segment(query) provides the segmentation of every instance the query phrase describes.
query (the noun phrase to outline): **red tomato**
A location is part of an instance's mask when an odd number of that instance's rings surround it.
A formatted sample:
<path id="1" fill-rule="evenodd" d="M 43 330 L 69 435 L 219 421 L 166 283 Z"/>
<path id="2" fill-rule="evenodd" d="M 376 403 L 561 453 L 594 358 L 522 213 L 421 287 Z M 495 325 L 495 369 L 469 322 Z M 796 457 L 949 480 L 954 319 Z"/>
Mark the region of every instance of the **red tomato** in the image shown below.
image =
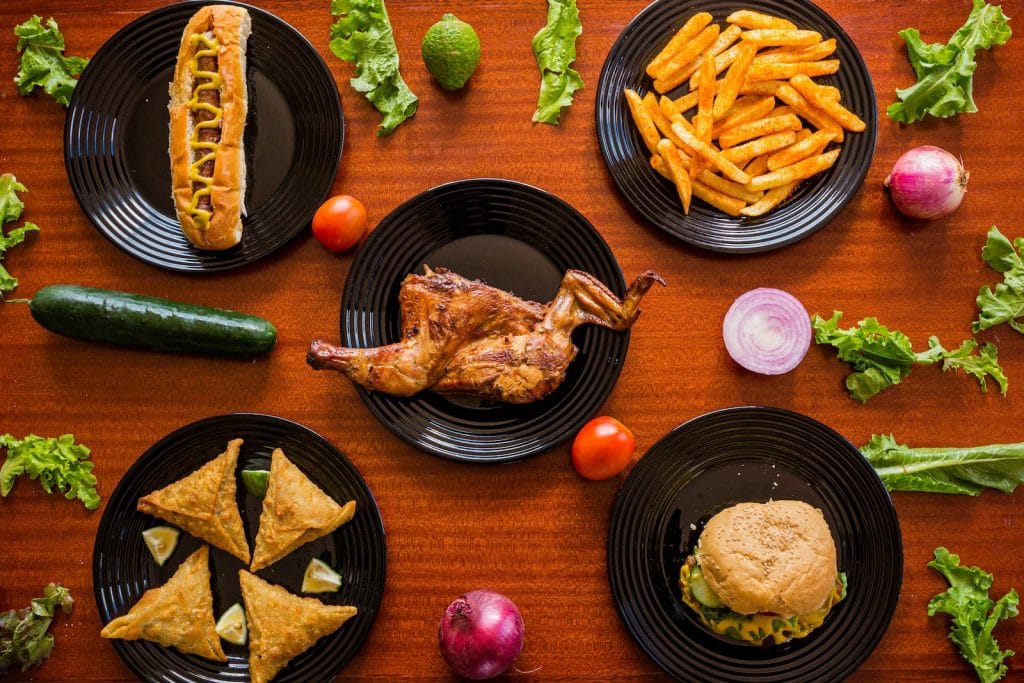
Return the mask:
<path id="1" fill-rule="evenodd" d="M 347 195 L 337 195 L 328 199 L 318 208 L 312 220 L 312 231 L 317 240 L 329 251 L 339 253 L 352 248 L 362 237 L 366 230 L 367 220 L 365 207 L 359 200 Z"/>
<path id="2" fill-rule="evenodd" d="M 631 431 L 620 422 L 610 417 L 602 416 L 593 419 L 586 424 L 576 436 L 572 446 L 571 455 L 573 466 L 582 477 L 592 480 L 604 480 L 618 475 L 630 464 L 635 448 L 635 442 Z"/>

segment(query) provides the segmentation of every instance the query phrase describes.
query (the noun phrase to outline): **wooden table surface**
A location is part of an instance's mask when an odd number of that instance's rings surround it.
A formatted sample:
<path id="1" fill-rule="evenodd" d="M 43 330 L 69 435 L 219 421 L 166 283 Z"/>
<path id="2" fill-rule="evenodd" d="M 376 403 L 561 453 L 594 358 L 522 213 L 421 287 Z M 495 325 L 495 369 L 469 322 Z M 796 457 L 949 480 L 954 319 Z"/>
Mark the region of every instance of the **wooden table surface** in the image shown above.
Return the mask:
<path id="1" fill-rule="evenodd" d="M 646 297 L 617 386 L 599 411 L 623 420 L 636 433 L 638 457 L 671 428 L 710 409 L 749 404 L 778 406 L 810 415 L 860 445 L 873 433 L 891 433 L 915 446 L 966 445 L 1024 441 L 1024 337 L 1005 326 L 978 335 L 997 344 L 1011 386 L 1007 396 L 980 392 L 974 379 L 925 367 L 914 371 L 906 382 L 860 405 L 842 387 L 848 369 L 830 349 L 813 347 L 796 371 L 781 377 L 754 376 L 731 362 L 722 344 L 721 319 L 736 295 L 759 285 L 786 289 L 812 312 L 843 310 L 848 324 L 870 315 L 907 334 L 920 349 L 933 333 L 950 346 L 969 336 L 978 288 L 1000 279 L 979 257 L 987 229 L 996 224 L 1010 237 L 1024 235 L 1020 161 L 1024 154 L 1023 38 L 978 56 L 975 114 L 899 127 L 883 114 L 896 89 L 914 81 L 898 29 L 918 26 L 927 41 L 944 41 L 964 20 L 971 4 L 964 0 L 867 2 L 820 0 L 858 45 L 874 80 L 879 102 L 879 134 L 874 159 L 861 190 L 837 219 L 805 240 L 771 253 L 731 257 L 691 248 L 644 222 L 618 194 L 598 150 L 594 119 L 595 92 L 603 60 L 620 31 L 645 5 L 644 0 L 582 1 L 577 66 L 587 84 L 557 127 L 530 123 L 539 81 L 529 41 L 547 15 L 541 0 L 427 3 L 391 0 L 388 4 L 406 80 L 421 99 L 418 113 L 386 139 L 374 136 L 378 115 L 347 83 L 354 69 L 328 52 L 329 0 L 258 2 L 301 31 L 322 54 L 338 85 L 345 112 L 345 148 L 333 189 L 362 198 L 372 226 L 408 197 L 447 180 L 502 176 L 539 186 L 572 204 L 597 226 L 628 277 L 652 267 L 670 283 Z M 29 296 L 48 283 L 65 282 L 138 292 L 251 312 L 273 320 L 280 332 L 278 348 L 268 356 L 250 363 L 122 350 L 61 338 L 38 327 L 20 304 L 0 306 L 1 434 L 70 434 L 91 447 L 104 504 L 132 462 L 162 435 L 213 414 L 249 411 L 280 415 L 318 431 L 348 455 L 377 497 L 388 536 L 388 578 L 383 603 L 367 642 L 339 678 L 444 680 L 450 675 L 436 648 L 436 624 L 447 603 L 468 589 L 487 586 L 511 596 L 523 611 L 527 640 L 514 677 L 541 680 L 659 680 L 665 676 L 634 642 L 616 612 L 605 574 L 605 536 L 618 481 L 586 482 L 570 465 L 568 443 L 508 466 L 473 466 L 431 457 L 397 439 L 373 418 L 346 379 L 308 369 L 304 352 L 313 337 L 337 340 L 339 300 L 353 255 L 331 256 L 306 232 L 272 256 L 239 270 L 208 276 L 176 275 L 137 261 L 104 239 L 79 208 L 68 184 L 61 150 L 65 109 L 41 94 L 21 98 L 11 80 L 17 69 L 13 27 L 34 13 L 57 18 L 71 54 L 90 56 L 116 31 L 163 1 L 39 0 L 26 9 L 5 2 L 0 10 L 0 153 L 0 172 L 13 172 L 29 189 L 24 217 L 39 224 L 42 232 L 8 253 L 4 264 L 22 281 L 14 296 Z M 947 639 L 947 619 L 926 617 L 925 605 L 945 584 L 926 564 L 939 544 L 995 574 L 994 596 L 1024 584 L 1022 496 L 987 492 L 978 497 L 894 494 L 904 539 L 905 567 L 899 606 L 884 638 L 853 680 L 973 680 L 973 675 Z M 56 650 L 46 664 L 14 680 L 124 680 L 133 677 L 100 632 L 92 585 L 92 547 L 100 516 L 24 480 L 0 504 L 0 608 L 22 607 L 50 581 L 64 582 L 77 600 L 75 613 L 55 621 Z M 960 155 L 972 175 L 962 207 L 947 220 L 920 226 L 899 218 L 881 185 L 901 151 L 920 144 L 936 144 Z M 446 94 L 430 80 L 417 52 L 424 31 L 447 10 L 475 25 L 483 46 L 482 64 L 464 93 Z M 1024 618 L 1001 624 L 995 633 L 1003 647 L 1024 651 Z M 1021 0 L 1003 0 L 1014 29 L 1024 10 Z M 1015 663 L 1010 675 L 1024 681 L 1024 664 Z"/>

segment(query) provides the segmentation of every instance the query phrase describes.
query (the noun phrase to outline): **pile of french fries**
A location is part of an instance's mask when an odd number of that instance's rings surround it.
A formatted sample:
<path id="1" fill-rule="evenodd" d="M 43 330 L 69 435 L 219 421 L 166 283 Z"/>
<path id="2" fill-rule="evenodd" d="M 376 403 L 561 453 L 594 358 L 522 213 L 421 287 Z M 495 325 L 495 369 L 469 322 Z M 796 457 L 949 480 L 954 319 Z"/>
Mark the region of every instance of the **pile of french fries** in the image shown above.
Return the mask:
<path id="1" fill-rule="evenodd" d="M 801 30 L 788 20 L 749 10 L 739 10 L 726 17 L 726 29 L 721 29 L 706 11 L 692 16 L 645 68 L 654 88 L 643 96 L 628 87 L 624 91 L 633 118 L 651 155 L 651 167 L 675 185 L 685 214 L 694 195 L 731 216 L 760 217 L 783 202 L 803 180 L 832 167 L 841 148 L 825 149 L 843 141 L 844 131 L 862 132 L 866 123 L 842 105 L 839 89 L 814 82 L 813 77 L 836 73 L 841 65 L 838 59 L 825 59 L 836 51 L 836 39 L 824 39 L 817 31 Z M 674 99 L 667 95 L 688 82 L 688 93 Z"/>

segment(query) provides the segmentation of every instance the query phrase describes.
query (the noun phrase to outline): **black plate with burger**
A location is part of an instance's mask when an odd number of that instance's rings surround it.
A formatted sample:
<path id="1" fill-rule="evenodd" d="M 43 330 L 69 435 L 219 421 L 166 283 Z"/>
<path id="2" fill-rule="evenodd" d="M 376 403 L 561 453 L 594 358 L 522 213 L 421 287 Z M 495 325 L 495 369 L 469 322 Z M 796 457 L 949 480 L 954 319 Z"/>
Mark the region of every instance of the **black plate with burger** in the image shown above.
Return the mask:
<path id="1" fill-rule="evenodd" d="M 888 627 L 899 595 L 902 573 L 902 543 L 897 517 L 886 489 L 855 447 L 830 428 L 806 416 L 776 408 L 738 407 L 707 413 L 676 428 L 653 446 L 635 466 L 617 495 L 608 533 L 607 562 L 611 589 L 621 617 L 635 639 L 658 666 L 677 679 L 688 681 L 837 681 L 849 675 L 867 659 Z"/>

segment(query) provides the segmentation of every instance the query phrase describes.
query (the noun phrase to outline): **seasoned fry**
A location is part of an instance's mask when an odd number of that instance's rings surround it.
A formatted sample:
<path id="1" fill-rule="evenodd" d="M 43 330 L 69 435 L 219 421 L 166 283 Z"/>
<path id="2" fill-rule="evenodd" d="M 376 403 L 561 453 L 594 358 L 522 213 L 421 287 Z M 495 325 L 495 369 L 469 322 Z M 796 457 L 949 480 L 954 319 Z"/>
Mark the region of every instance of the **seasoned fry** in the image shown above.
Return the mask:
<path id="1" fill-rule="evenodd" d="M 792 165 L 752 178 L 747 185 L 748 190 L 766 190 L 802 180 L 830 168 L 841 150 L 837 149 L 802 160 Z"/>
<path id="2" fill-rule="evenodd" d="M 752 82 L 747 79 L 741 87 L 740 94 L 752 94 L 766 96 L 775 96 L 778 89 L 782 86 L 787 85 L 787 81 L 781 80 L 774 80 L 756 81 Z"/>
<path id="3" fill-rule="evenodd" d="M 818 32 L 809 30 L 785 29 L 755 29 L 744 31 L 740 39 L 761 45 L 804 47 L 813 45 L 822 41 L 822 36 Z"/>
<path id="4" fill-rule="evenodd" d="M 783 167 L 791 165 L 801 160 L 818 153 L 836 138 L 836 132 L 819 130 L 802 140 L 767 157 L 767 170 L 775 171 Z"/>
<path id="5" fill-rule="evenodd" d="M 766 154 L 780 150 L 791 145 L 796 142 L 796 133 L 792 131 L 783 131 L 761 137 L 741 145 L 724 150 L 722 156 L 737 165 L 744 164 L 751 159 Z"/>
<path id="6" fill-rule="evenodd" d="M 760 200 L 763 195 L 759 192 L 754 192 L 747 190 L 744 186 L 714 174 L 709 171 L 705 170 L 698 175 L 697 180 L 708 187 L 731 197 L 734 197 L 746 203 L 754 203 Z"/>
<path id="7" fill-rule="evenodd" d="M 723 133 L 719 138 L 719 145 L 723 150 L 737 145 L 748 140 L 779 132 L 799 130 L 804 126 L 796 115 L 790 113 L 761 119 L 737 126 Z"/>
<path id="8" fill-rule="evenodd" d="M 663 100 L 667 100 L 671 103 L 672 109 L 671 116 L 663 103 L 662 110 L 669 118 L 676 114 L 680 114 L 691 109 L 698 104 L 699 91 L 693 91 L 674 100 L 663 96 Z"/>
<path id="9" fill-rule="evenodd" d="M 706 55 L 703 59 L 700 69 L 702 85 L 698 90 L 698 108 L 693 120 L 696 136 L 703 142 L 710 145 L 712 141 L 712 133 L 713 123 L 712 110 L 714 102 L 716 87 L 714 68 L 714 58 Z M 705 164 L 696 161 L 690 168 L 690 177 L 695 179 L 704 168 Z"/>
<path id="10" fill-rule="evenodd" d="M 671 89 L 677 86 L 687 79 L 694 80 L 702 61 L 705 56 L 717 57 L 739 39 L 742 29 L 737 26 L 730 26 L 719 34 L 718 38 L 701 54 L 697 55 L 685 68 L 671 75 L 666 83 L 675 82 Z M 728 64 L 724 64 L 715 74 L 725 69 Z M 716 59 L 716 70 L 718 63 Z M 691 89 L 695 88 L 691 84 Z"/>
<path id="11" fill-rule="evenodd" d="M 770 96 L 756 98 L 748 105 L 737 109 L 733 108 L 730 114 L 715 123 L 712 132 L 712 138 L 717 139 L 724 132 L 734 127 L 769 115 L 775 107 L 775 98 Z"/>
<path id="12" fill-rule="evenodd" d="M 727 159 L 714 147 L 702 141 L 692 132 L 688 130 L 677 121 L 673 121 L 672 131 L 685 143 L 687 149 L 692 152 L 692 156 L 698 157 L 705 160 L 724 174 L 728 178 L 740 184 L 747 184 L 751 180 L 749 176 Z"/>
<path id="13" fill-rule="evenodd" d="M 652 60 L 648 65 L 646 70 L 648 75 L 653 78 L 658 78 L 661 70 L 679 51 L 712 22 L 712 15 L 706 12 L 700 12 L 689 18 L 666 45 Z"/>
<path id="14" fill-rule="evenodd" d="M 820 109 L 831 117 L 844 128 L 852 132 L 860 132 L 866 129 L 866 123 L 856 115 L 844 107 L 836 100 L 828 96 L 823 92 L 823 88 L 814 83 L 807 75 L 797 74 L 790 79 L 790 84 L 813 105 Z"/>
<path id="15" fill-rule="evenodd" d="M 664 139 L 658 143 L 657 150 L 666 163 L 672 179 L 675 185 L 683 207 L 684 214 L 688 214 L 692 195 L 692 187 L 690 178 L 681 158 L 677 147 L 668 140 Z"/>
<path id="16" fill-rule="evenodd" d="M 693 195 L 701 199 L 731 216 L 738 217 L 746 204 L 743 200 L 728 195 L 704 184 L 699 179 L 691 183 Z M 653 155 L 650 159 L 650 164 L 654 170 L 667 180 L 674 182 L 666 163 L 660 155 Z"/>
<path id="17" fill-rule="evenodd" d="M 676 74 L 684 72 L 689 64 L 707 48 L 719 37 L 720 29 L 717 24 L 711 24 L 705 28 L 694 38 L 690 41 L 678 52 L 673 55 L 651 75 L 655 78 L 656 82 L 672 78 L 676 78 Z M 649 66 L 648 73 L 652 72 Z M 680 82 L 686 79 L 682 78 Z"/>
<path id="18" fill-rule="evenodd" d="M 713 115 L 716 120 L 723 117 L 738 95 L 741 87 L 747 76 L 748 71 L 756 53 L 756 44 L 749 42 L 744 42 L 739 45 L 740 54 L 730 66 L 725 77 L 716 94 L 713 110 Z"/>
<path id="19" fill-rule="evenodd" d="M 715 56 L 715 73 L 716 77 L 728 68 L 736 59 L 740 55 L 739 45 L 734 45 Z M 699 72 L 694 72 L 689 78 L 689 86 L 690 90 L 695 90 L 699 87 L 700 81 L 700 76 Z"/>
<path id="20" fill-rule="evenodd" d="M 665 115 L 665 108 L 671 106 L 671 101 L 667 98 L 663 96 L 660 101 L 660 106 L 652 107 L 650 102 L 645 102 L 652 120 L 661 136 L 668 140 L 677 147 L 681 149 L 686 146 L 671 129 L 672 121 L 674 119 L 685 121 L 681 116 L 675 115 L 669 117 Z M 686 160 L 686 164 L 688 167 L 690 162 L 688 155 L 684 152 L 680 152 Z M 667 100 L 669 104 L 665 104 Z"/>
<path id="21" fill-rule="evenodd" d="M 842 127 L 827 114 L 814 106 L 787 83 L 779 87 L 776 96 L 792 108 L 800 116 L 806 120 L 819 130 L 833 131 L 837 133 L 836 142 L 842 142 L 844 137 Z"/>
<path id="22" fill-rule="evenodd" d="M 649 111 L 640 97 L 636 92 L 626 87 L 624 93 L 627 100 L 632 117 L 646 145 L 651 153 L 656 153 L 658 143 L 661 138 L 650 115 Z"/>
<path id="23" fill-rule="evenodd" d="M 840 64 L 839 60 L 822 60 L 813 62 L 769 63 L 752 64 L 747 73 L 746 77 L 750 82 L 773 80 L 787 80 L 798 74 L 809 76 L 820 76 L 833 74 L 838 71 Z"/>
<path id="24" fill-rule="evenodd" d="M 755 217 L 763 215 L 783 202 L 793 191 L 799 185 L 799 181 L 795 181 L 784 185 L 773 188 L 764 193 L 760 200 L 750 204 L 740 211 L 742 215 L 748 217 Z"/>
<path id="25" fill-rule="evenodd" d="M 733 12 L 726 18 L 726 22 L 737 26 L 744 29 L 772 29 L 793 30 L 797 29 L 796 25 L 789 21 L 781 18 L 751 10 L 738 10 Z"/>
<path id="26" fill-rule="evenodd" d="M 763 174 L 768 171 L 767 166 L 767 159 L 769 155 L 763 155 L 753 158 L 744 168 L 744 172 L 753 177 Z"/>
<path id="27" fill-rule="evenodd" d="M 761 53 L 755 58 L 754 63 L 766 63 L 807 62 L 820 60 L 834 53 L 836 48 L 836 39 L 828 39 L 807 47 L 800 48 L 782 47 Z"/>
<path id="28" fill-rule="evenodd" d="M 780 116 L 783 116 L 787 114 L 797 114 L 792 108 L 787 105 L 783 105 L 781 106 L 777 106 L 764 116 L 767 118 Z"/>

